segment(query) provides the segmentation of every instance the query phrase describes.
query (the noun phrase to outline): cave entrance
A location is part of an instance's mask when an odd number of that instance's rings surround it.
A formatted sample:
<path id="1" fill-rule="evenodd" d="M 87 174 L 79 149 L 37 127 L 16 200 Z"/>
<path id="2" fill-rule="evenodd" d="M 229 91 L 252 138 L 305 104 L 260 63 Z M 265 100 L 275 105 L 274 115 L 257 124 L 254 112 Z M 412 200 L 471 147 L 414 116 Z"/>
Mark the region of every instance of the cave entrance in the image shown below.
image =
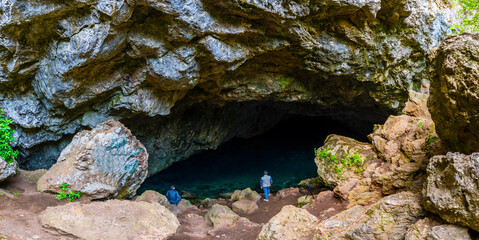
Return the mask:
<path id="1" fill-rule="evenodd" d="M 364 129 L 360 131 L 349 126 L 345 123 L 328 117 L 317 117 L 294 115 L 287 115 L 274 127 L 260 135 L 246 139 L 234 138 L 222 144 L 215 150 L 209 150 L 198 153 L 183 161 L 174 164 L 170 167 L 148 178 L 142 185 L 138 192 L 140 194 L 147 190 L 154 190 L 164 194 L 168 189 L 170 185 L 175 185 L 180 192 L 192 192 L 200 198 L 216 198 L 218 194 L 230 192 L 249 187 L 260 192 L 259 180 L 265 169 L 269 172 L 273 179 L 272 191 L 296 186 L 301 180 L 317 176 L 317 168 L 314 161 L 314 153 L 313 149 L 322 146 L 326 137 L 330 134 L 338 134 L 354 138 L 361 141 L 367 141 L 366 135 L 372 128 L 372 123 L 369 129 Z"/>

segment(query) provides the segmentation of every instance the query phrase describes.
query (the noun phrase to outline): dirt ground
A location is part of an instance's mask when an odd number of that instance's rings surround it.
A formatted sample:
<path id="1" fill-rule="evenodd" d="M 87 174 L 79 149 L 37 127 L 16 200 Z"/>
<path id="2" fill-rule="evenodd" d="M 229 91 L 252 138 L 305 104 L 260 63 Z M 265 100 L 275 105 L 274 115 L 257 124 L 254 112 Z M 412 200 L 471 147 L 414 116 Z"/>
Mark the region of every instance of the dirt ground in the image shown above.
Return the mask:
<path id="1" fill-rule="evenodd" d="M 40 193 L 36 191 L 36 185 L 34 181 L 29 181 L 28 172 L 22 174 L 14 177 L 4 182 L 0 183 L 0 189 L 6 190 L 13 198 L 6 197 L 6 194 L 0 194 L 0 240 L 28 240 L 43 239 L 47 240 L 66 239 L 62 237 L 53 235 L 45 230 L 41 225 L 38 218 L 39 213 L 50 206 L 56 206 L 68 203 L 65 199 L 61 201 L 57 200 L 54 194 Z M 262 226 L 272 217 L 278 213 L 284 205 L 296 205 L 297 199 L 303 194 L 291 194 L 282 197 L 278 196 L 271 196 L 270 201 L 265 202 L 261 199 L 258 203 L 259 209 L 251 214 L 239 214 L 246 219 L 240 219 L 234 227 L 228 227 L 213 229 L 213 225 L 202 218 L 208 209 L 200 208 L 189 208 L 179 213 L 178 218 L 181 224 L 176 234 L 169 238 L 172 240 L 210 240 L 214 239 L 235 240 L 242 240 L 255 239 L 261 230 Z M 335 194 L 324 192 L 309 205 L 306 209 L 321 220 L 333 215 L 345 209 L 346 203 L 334 197 Z M 80 202 L 88 203 L 90 200 L 81 197 Z M 231 201 L 224 201 L 222 203 L 231 207 Z"/>

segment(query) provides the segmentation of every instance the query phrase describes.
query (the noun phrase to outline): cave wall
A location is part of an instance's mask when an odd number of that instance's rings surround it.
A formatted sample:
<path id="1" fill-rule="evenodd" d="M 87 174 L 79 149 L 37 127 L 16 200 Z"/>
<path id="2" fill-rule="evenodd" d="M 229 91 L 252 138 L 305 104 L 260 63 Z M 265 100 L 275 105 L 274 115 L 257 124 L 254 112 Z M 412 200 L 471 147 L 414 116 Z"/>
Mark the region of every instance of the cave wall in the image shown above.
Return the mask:
<path id="1" fill-rule="evenodd" d="M 0 106 L 14 122 L 17 142 L 15 146 L 21 150 L 20 163 L 28 168 L 47 167 L 55 160 L 63 146 L 76 132 L 112 118 L 126 123 L 139 134 L 150 148 L 152 169 L 159 169 L 195 151 L 216 146 L 219 142 L 246 131 L 233 128 L 238 110 L 215 110 L 207 112 L 206 121 L 188 118 L 185 114 L 200 103 L 212 110 L 232 102 L 290 102 L 316 105 L 318 109 L 326 111 L 345 109 L 369 109 L 371 115 L 383 116 L 400 111 L 407 99 L 409 89 L 420 91 L 428 87 L 428 52 L 444 39 L 450 22 L 450 11 L 432 0 L 369 0 L 365 1 L 281 0 L 254 1 L 250 0 L 71 0 L 4 0 L 0 4 Z M 179 144 L 168 148 L 171 134 L 180 139 L 201 139 L 194 147 Z M 194 136 L 186 136 L 178 126 L 189 123 Z M 209 129 L 211 137 L 201 143 L 204 132 L 194 128 Z M 170 129 L 180 132 L 156 131 L 141 131 L 151 129 Z"/>

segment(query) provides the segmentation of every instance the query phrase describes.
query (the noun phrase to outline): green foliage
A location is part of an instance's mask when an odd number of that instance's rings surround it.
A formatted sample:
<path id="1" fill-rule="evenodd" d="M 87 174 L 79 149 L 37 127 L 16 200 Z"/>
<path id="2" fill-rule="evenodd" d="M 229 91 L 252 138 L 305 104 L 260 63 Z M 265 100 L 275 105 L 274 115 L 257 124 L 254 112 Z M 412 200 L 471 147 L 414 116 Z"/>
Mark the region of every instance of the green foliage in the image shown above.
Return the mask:
<path id="1" fill-rule="evenodd" d="M 0 109 L 0 157 L 5 160 L 8 164 L 11 164 L 17 156 L 18 154 L 18 150 L 14 151 L 10 145 L 10 143 L 14 143 L 15 142 L 14 135 L 15 131 L 9 126 L 13 121 L 10 119 L 5 118 L 4 112 L 3 109 Z"/>
<path id="2" fill-rule="evenodd" d="M 438 137 L 431 135 L 429 135 L 425 140 L 426 145 L 430 145 L 434 143 L 438 140 Z"/>
<path id="3" fill-rule="evenodd" d="M 353 167 L 357 167 L 356 171 L 359 175 L 363 170 L 362 166 L 364 161 L 358 153 L 349 154 L 345 152 L 342 156 L 339 157 L 334 154 L 330 152 L 331 148 L 324 148 L 320 151 L 315 149 L 315 155 L 322 159 L 326 159 L 328 163 L 328 168 L 332 169 L 337 175 L 338 180 L 342 177 L 344 169 L 350 169 Z"/>
<path id="4" fill-rule="evenodd" d="M 423 124 L 423 121 L 419 121 L 417 125 L 417 128 L 421 128 Z"/>
<path id="5" fill-rule="evenodd" d="M 60 186 L 60 191 L 57 195 L 57 199 L 60 200 L 67 198 L 68 201 L 74 201 L 77 199 L 81 198 L 81 196 L 80 192 L 78 192 L 72 191 L 68 192 L 68 184 L 66 183 L 62 183 Z"/>
<path id="6" fill-rule="evenodd" d="M 479 0 L 453 0 L 452 3 L 453 6 L 459 6 L 459 17 L 462 19 L 460 24 L 453 24 L 448 31 L 448 35 L 459 34 L 465 32 L 471 32 L 471 33 L 479 31 Z"/>

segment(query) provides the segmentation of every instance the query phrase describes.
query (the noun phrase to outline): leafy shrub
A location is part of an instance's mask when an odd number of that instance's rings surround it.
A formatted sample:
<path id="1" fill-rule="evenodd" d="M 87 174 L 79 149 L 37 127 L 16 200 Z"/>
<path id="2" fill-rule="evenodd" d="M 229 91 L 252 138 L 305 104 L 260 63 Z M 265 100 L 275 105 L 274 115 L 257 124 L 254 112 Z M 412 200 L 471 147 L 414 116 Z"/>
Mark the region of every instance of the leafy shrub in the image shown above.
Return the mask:
<path id="1" fill-rule="evenodd" d="M 459 16 L 462 20 L 460 24 L 453 24 L 449 30 L 449 35 L 455 34 L 459 34 L 465 32 L 471 32 L 471 33 L 479 31 L 479 0 L 454 0 L 451 2 L 453 6 L 459 6 Z"/>
<path id="2" fill-rule="evenodd" d="M 70 191 L 69 193 L 68 185 L 70 185 L 66 183 L 62 183 L 60 186 L 60 191 L 57 195 L 57 199 L 60 200 L 67 198 L 67 200 L 71 202 L 76 200 L 77 199 L 81 198 L 81 196 L 80 192 Z"/>
<path id="3" fill-rule="evenodd" d="M 12 120 L 5 117 L 3 109 L 0 109 L 0 157 L 5 160 L 8 164 L 11 164 L 17 156 L 18 154 L 18 150 L 13 150 L 10 144 L 15 142 L 14 135 L 15 131 L 9 126 L 13 121 Z"/>

